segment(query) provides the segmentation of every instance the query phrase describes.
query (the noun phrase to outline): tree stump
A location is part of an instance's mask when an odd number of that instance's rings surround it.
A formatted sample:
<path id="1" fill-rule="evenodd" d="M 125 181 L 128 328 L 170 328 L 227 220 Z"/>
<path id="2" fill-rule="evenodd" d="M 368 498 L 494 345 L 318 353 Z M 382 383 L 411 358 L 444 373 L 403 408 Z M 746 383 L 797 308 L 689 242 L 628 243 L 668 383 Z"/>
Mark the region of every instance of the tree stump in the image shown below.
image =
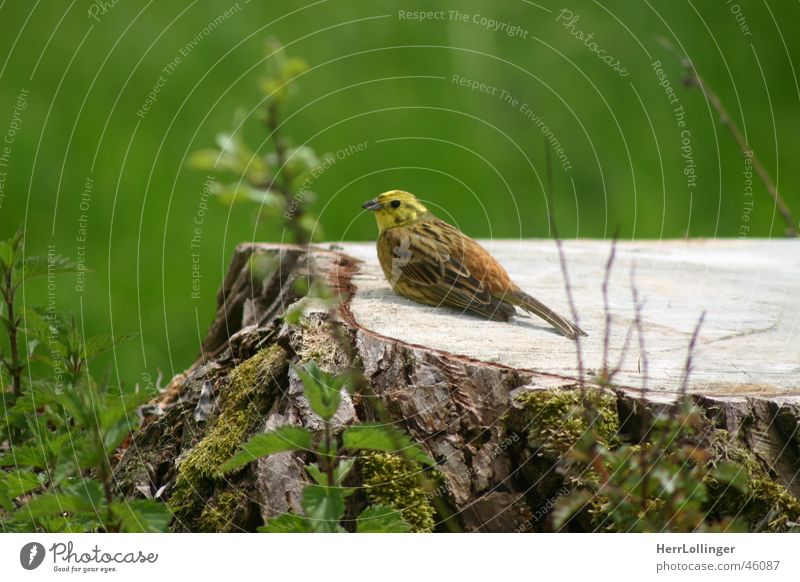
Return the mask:
<path id="1" fill-rule="evenodd" d="M 125 493 L 167 499 L 177 513 L 173 528 L 179 531 L 249 531 L 287 510 L 300 514 L 300 492 L 308 481 L 302 453 L 282 453 L 258 460 L 237 475 L 220 477 L 215 469 L 251 435 L 289 422 L 317 429 L 321 421 L 310 409 L 291 364 L 312 360 L 332 372 L 358 366 L 370 386 L 346 397 L 335 419 L 336 426 L 375 419 L 379 408 L 421 445 L 437 463 L 437 483 L 394 503 L 436 506 L 436 530 L 481 531 L 548 531 L 548 522 L 533 518 L 565 484 L 555 461 L 542 463 L 519 425 L 521 395 L 542 391 L 557 396 L 580 385 L 576 344 L 560 336 L 543 321 L 519 316 L 509 323 L 487 321 L 449 309 L 422 306 L 393 294 L 378 265 L 373 244 L 350 243 L 306 248 L 266 244 L 239 245 L 218 294 L 219 307 L 196 362 L 143 411 L 145 418 L 116 469 L 118 488 Z M 800 328 L 800 248 L 795 240 L 698 240 L 619 243 L 608 287 L 608 335 L 602 287 L 611 244 L 595 240 L 563 243 L 580 326 L 590 335 L 581 342 L 584 382 L 591 386 L 606 361 L 619 368 L 608 401 L 624 432 L 675 403 L 684 383 L 689 341 L 702 312 L 706 315 L 693 353 L 687 392 L 716 427 L 725 430 L 765 477 L 795 502 L 800 493 L 800 351 L 796 337 Z M 552 240 L 484 242 L 521 287 L 566 317 L 570 315 L 558 253 Z M 312 274 L 325 280 L 340 300 L 334 310 L 304 293 Z M 641 339 L 635 324 L 634 287 L 641 300 Z M 418 484 L 414 475 L 402 474 L 411 490 Z M 297 322 L 286 322 L 286 311 L 301 313 Z M 541 417 L 529 422 L 562 422 Z"/>

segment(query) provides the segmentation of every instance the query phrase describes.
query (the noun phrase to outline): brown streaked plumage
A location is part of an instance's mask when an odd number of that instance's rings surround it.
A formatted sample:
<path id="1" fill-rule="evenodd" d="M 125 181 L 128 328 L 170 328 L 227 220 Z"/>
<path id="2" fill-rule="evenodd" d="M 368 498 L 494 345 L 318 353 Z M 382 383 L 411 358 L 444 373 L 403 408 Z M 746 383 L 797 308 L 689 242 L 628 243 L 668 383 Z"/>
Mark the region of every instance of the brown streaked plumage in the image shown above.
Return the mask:
<path id="1" fill-rule="evenodd" d="M 579 327 L 556 313 L 518 287 L 500 264 L 486 249 L 451 225 L 437 218 L 409 192 L 394 190 L 382 194 L 364 204 L 364 208 L 375 212 L 380 232 L 377 244 L 378 258 L 387 280 L 398 294 L 424 304 L 457 308 L 494 320 L 507 321 L 516 313 L 515 306 L 544 319 L 565 336 L 573 339 L 578 335 L 586 335 Z"/>

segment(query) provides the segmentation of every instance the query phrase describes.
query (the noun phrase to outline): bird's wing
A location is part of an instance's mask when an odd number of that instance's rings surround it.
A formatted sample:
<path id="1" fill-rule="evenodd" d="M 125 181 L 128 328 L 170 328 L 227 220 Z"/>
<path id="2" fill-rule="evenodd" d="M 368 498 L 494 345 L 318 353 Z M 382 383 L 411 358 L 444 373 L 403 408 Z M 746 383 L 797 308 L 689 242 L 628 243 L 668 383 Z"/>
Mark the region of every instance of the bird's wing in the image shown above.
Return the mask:
<path id="1" fill-rule="evenodd" d="M 391 250 L 391 268 L 388 274 L 394 287 L 398 282 L 407 291 L 409 287 L 427 303 L 440 304 L 473 312 L 491 319 L 506 320 L 515 313 L 513 306 L 494 297 L 485 282 L 475 276 L 465 264 L 463 236 L 454 227 L 441 228 L 438 223 L 421 222 L 409 227 L 390 229 L 382 233 L 386 238 L 387 248 Z"/>

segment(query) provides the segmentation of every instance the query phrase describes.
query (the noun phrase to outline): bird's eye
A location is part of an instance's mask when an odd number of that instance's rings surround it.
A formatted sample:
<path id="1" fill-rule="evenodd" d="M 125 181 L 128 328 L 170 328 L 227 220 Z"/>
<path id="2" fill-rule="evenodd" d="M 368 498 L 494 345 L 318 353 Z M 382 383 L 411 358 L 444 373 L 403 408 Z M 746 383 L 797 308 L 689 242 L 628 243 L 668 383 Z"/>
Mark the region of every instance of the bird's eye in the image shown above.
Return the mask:
<path id="1" fill-rule="evenodd" d="M 402 203 L 398 200 L 393 200 L 392 202 L 391 200 L 390 206 L 393 208 L 398 208 L 401 204 Z"/>

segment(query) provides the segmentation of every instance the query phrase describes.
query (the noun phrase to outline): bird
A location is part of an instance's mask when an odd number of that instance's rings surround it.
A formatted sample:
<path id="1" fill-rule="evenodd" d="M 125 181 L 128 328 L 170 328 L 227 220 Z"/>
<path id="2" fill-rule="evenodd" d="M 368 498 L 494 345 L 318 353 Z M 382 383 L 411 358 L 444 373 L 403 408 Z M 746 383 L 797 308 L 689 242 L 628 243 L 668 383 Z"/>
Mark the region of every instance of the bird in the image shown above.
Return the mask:
<path id="1" fill-rule="evenodd" d="M 402 296 L 422 304 L 455 308 L 495 321 L 507 322 L 517 313 L 516 306 L 545 320 L 564 336 L 572 340 L 587 334 L 574 323 L 558 314 L 530 295 L 513 282 L 504 268 L 485 248 L 455 227 L 437 217 L 413 194 L 400 190 L 391 190 L 363 203 L 362 208 L 374 212 L 378 227 L 377 255 L 384 274 L 394 291 Z"/>

